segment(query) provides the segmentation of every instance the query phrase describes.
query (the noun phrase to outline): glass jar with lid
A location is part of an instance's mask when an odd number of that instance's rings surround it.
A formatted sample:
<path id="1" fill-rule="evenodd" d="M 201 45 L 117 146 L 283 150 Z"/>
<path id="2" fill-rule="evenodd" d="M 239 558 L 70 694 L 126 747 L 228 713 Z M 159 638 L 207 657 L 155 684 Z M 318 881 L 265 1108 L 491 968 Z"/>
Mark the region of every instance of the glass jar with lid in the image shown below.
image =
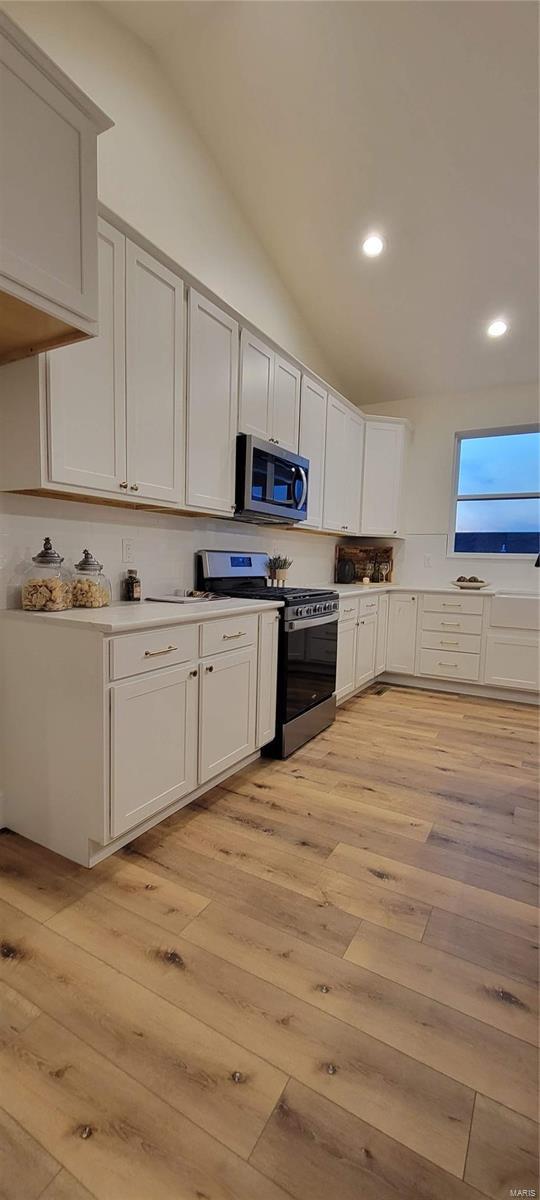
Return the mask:
<path id="1" fill-rule="evenodd" d="M 47 537 L 44 541 L 42 551 L 32 557 L 32 565 L 25 573 L 22 584 L 21 599 L 23 609 L 30 611 L 58 612 L 72 607 L 72 590 L 70 573 L 61 567 L 65 559 L 53 548 L 51 539 Z"/>
<path id="2" fill-rule="evenodd" d="M 73 607 L 94 608 L 100 608 L 111 604 L 112 590 L 110 581 L 103 573 L 103 565 L 92 554 L 89 550 L 85 548 L 82 559 L 75 566 L 75 571 L 72 584 L 72 599 Z"/>

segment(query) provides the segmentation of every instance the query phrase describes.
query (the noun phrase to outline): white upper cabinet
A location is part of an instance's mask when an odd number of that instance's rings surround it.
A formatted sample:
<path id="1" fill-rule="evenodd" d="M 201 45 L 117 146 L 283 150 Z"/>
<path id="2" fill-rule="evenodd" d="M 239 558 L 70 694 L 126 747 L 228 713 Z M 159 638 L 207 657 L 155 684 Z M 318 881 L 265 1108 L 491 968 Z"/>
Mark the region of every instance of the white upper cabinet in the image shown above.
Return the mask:
<path id="1" fill-rule="evenodd" d="M 326 443 L 324 485 L 323 527 L 333 531 L 347 533 L 358 533 L 360 528 L 360 506 L 362 471 L 362 456 L 365 422 L 360 415 L 353 412 L 330 393 L 328 398 L 326 432 Z"/>
<path id="2" fill-rule="evenodd" d="M 184 492 L 183 331 L 183 308 L 184 286 L 181 279 L 132 242 L 126 241 L 126 314 L 127 336 L 126 370 L 127 390 L 127 467 L 128 495 L 180 503 Z"/>
<path id="3" fill-rule="evenodd" d="M 361 533 L 369 535 L 397 535 L 402 525 L 400 507 L 404 452 L 408 426 L 403 422 L 367 420 L 366 424 L 362 500 L 362 514 Z"/>
<path id="4" fill-rule="evenodd" d="M 327 391 L 320 385 L 305 375 L 302 377 L 301 394 L 299 453 L 309 461 L 308 509 L 306 525 L 317 528 L 322 526 L 326 425 Z"/>
<path id="5" fill-rule="evenodd" d="M 270 438 L 273 425 L 274 353 L 265 343 L 244 328 L 241 333 L 240 362 L 239 431 L 266 440 Z"/>
<path id="6" fill-rule="evenodd" d="M 279 445 L 294 452 L 298 452 L 301 372 L 285 358 L 275 353 L 266 343 L 246 329 L 242 329 L 240 343 L 239 427 L 239 431 Z"/>
<path id="7" fill-rule="evenodd" d="M 345 464 L 348 424 L 348 413 L 344 406 L 333 396 L 329 394 L 327 409 L 324 488 L 323 525 L 325 529 L 345 531 L 345 503 L 346 493 Z"/>
<path id="8" fill-rule="evenodd" d="M 97 272 L 97 185 L 96 181 L 97 135 L 113 123 L 2 11 L 0 20 L 0 160 L 2 164 L 2 202 L 0 206 L 0 362 L 7 362 L 53 346 L 63 345 L 96 332 L 98 315 Z"/>
<path id="9" fill-rule="evenodd" d="M 81 344 L 57 350 L 47 358 L 47 382 L 49 433 L 49 474 L 52 482 L 118 493 L 122 482 L 126 481 L 125 302 L 125 237 L 117 230 L 100 219 L 98 238 L 100 335 Z"/>
<path id="10" fill-rule="evenodd" d="M 360 519 L 362 484 L 362 475 L 365 423 L 362 416 L 349 411 L 348 418 L 348 428 L 345 458 L 345 522 L 348 532 L 360 532 Z"/>
<path id="11" fill-rule="evenodd" d="M 187 408 L 187 467 L 186 498 L 188 506 L 228 514 L 234 511 L 235 457 L 238 404 L 238 325 L 228 314 L 190 288 L 188 308 Z"/>
<path id="12" fill-rule="evenodd" d="M 301 372 L 287 360 L 276 354 L 274 370 L 273 416 L 272 435 L 277 443 L 284 448 L 297 453 L 299 444 L 300 396 Z"/>

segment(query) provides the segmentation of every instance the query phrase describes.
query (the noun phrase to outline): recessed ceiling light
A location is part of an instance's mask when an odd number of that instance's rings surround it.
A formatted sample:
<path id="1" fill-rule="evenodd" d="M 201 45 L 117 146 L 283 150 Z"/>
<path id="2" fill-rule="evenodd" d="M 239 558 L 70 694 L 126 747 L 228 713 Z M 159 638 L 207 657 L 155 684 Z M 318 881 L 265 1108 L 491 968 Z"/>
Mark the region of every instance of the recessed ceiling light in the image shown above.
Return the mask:
<path id="1" fill-rule="evenodd" d="M 365 238 L 362 244 L 362 249 L 364 254 L 369 257 L 378 257 L 384 249 L 385 244 L 383 238 L 378 234 L 374 233 Z"/>
<path id="2" fill-rule="evenodd" d="M 496 318 L 487 327 L 487 333 L 490 338 L 498 338 L 504 335 L 508 329 L 508 322 L 503 318 Z"/>

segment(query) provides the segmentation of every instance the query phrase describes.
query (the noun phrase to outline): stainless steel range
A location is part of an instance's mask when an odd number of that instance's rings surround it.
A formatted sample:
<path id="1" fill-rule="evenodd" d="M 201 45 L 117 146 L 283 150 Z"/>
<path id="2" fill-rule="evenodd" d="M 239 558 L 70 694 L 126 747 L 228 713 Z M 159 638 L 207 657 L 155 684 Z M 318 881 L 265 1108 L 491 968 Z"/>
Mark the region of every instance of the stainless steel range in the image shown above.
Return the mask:
<path id="1" fill-rule="evenodd" d="M 284 607 L 280 612 L 276 724 L 276 737 L 262 752 L 273 757 L 284 758 L 331 724 L 335 716 L 336 703 L 335 694 L 337 648 L 338 594 L 331 590 L 294 587 L 269 587 L 266 580 L 266 554 L 217 551 L 198 551 L 196 558 L 196 586 L 223 595 L 266 600 L 284 600 Z"/>

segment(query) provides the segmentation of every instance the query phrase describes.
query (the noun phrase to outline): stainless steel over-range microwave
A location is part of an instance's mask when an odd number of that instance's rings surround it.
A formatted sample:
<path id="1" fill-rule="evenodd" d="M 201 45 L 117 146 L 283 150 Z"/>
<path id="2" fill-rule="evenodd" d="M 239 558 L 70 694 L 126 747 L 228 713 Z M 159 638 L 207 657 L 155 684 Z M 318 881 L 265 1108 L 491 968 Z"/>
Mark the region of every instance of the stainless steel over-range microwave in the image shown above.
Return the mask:
<path id="1" fill-rule="evenodd" d="M 239 434 L 237 438 L 236 461 L 236 517 L 250 521 L 291 523 L 306 520 L 309 482 L 309 460 L 269 442 L 257 438 L 251 435 Z"/>

